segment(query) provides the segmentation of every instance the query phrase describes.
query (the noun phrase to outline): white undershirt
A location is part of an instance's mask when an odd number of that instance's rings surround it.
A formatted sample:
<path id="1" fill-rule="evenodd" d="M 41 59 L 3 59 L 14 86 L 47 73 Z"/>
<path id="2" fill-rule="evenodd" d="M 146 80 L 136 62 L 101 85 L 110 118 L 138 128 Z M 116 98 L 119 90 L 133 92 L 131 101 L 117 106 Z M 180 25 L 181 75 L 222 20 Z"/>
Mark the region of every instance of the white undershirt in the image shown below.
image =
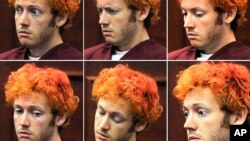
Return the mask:
<path id="1" fill-rule="evenodd" d="M 28 55 L 29 60 L 37 61 L 42 57 L 33 57 Z"/>
<path id="2" fill-rule="evenodd" d="M 200 61 L 204 60 L 208 60 L 213 54 L 205 54 L 200 52 L 200 56 L 196 58 L 198 59 L 195 60 L 202 60 Z"/>
<path id="3" fill-rule="evenodd" d="M 119 51 L 115 50 L 114 54 L 112 54 L 111 59 L 112 60 L 119 60 L 130 50 L 124 51 Z"/>

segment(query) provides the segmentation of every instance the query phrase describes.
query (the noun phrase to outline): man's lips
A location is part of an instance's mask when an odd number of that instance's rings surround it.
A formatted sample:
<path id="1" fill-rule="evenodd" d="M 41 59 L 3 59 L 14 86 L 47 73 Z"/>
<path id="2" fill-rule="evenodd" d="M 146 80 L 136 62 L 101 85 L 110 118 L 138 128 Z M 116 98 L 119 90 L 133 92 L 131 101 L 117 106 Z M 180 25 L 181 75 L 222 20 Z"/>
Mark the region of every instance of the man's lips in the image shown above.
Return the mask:
<path id="1" fill-rule="evenodd" d="M 111 36 L 112 32 L 111 30 L 102 30 L 104 36 Z"/>
<path id="2" fill-rule="evenodd" d="M 30 138 L 31 135 L 33 135 L 29 132 L 25 131 L 21 131 L 18 133 L 21 138 Z"/>
<path id="3" fill-rule="evenodd" d="M 187 33 L 187 35 L 190 40 L 194 40 L 197 39 L 198 35 L 194 33 Z"/>
<path id="4" fill-rule="evenodd" d="M 107 135 L 99 132 L 97 132 L 97 138 L 104 141 L 108 140 L 108 138 L 111 138 Z"/>
<path id="5" fill-rule="evenodd" d="M 188 141 L 200 141 L 200 138 L 196 136 L 191 135 L 189 136 L 188 137 Z"/>
<path id="6" fill-rule="evenodd" d="M 28 37 L 31 33 L 27 31 L 19 31 L 19 35 L 22 37 Z"/>

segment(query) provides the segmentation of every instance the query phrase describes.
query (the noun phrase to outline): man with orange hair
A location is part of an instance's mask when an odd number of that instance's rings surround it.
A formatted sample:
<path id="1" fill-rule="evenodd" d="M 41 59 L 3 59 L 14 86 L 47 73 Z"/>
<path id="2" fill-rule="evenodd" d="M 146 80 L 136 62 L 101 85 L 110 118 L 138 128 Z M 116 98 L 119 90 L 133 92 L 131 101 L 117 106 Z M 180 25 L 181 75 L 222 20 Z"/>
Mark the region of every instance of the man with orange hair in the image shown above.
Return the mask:
<path id="1" fill-rule="evenodd" d="M 132 70 L 126 66 L 120 64 L 112 68 L 107 68 L 102 70 L 99 74 L 93 85 L 92 96 L 96 103 L 97 103 L 97 107 L 95 115 L 95 123 L 94 128 L 96 141 L 135 141 L 137 133 L 141 132 L 149 125 L 157 120 L 160 116 L 163 110 L 162 106 L 160 105 L 158 92 L 156 82 L 151 78 L 145 75 L 140 72 Z"/>
<path id="2" fill-rule="evenodd" d="M 173 91 L 174 96 L 179 100 L 183 107 L 184 117 L 185 115 L 186 120 L 184 124 L 184 127 L 187 131 L 188 140 L 215 141 L 229 141 L 230 125 L 241 125 L 247 123 L 248 115 L 250 108 L 250 75 L 249 71 L 245 66 L 237 64 L 217 62 L 218 63 L 210 62 L 204 62 L 193 65 L 179 73 L 178 78 L 177 84 Z"/>
<path id="3" fill-rule="evenodd" d="M 160 6 L 160 0 L 104 0 L 97 0 L 97 9 L 99 13 L 99 23 L 101 26 L 102 32 L 106 42 L 89 48 L 85 50 L 84 55 L 85 59 L 90 60 L 135 60 L 139 59 L 148 60 L 166 60 L 166 48 L 156 42 L 150 38 L 148 33 L 150 26 L 156 23 L 160 19 L 158 14 Z"/>
<path id="4" fill-rule="evenodd" d="M 192 45 L 172 52 L 168 54 L 168 59 L 173 60 L 232 60 L 236 59 L 241 60 L 246 59 L 250 59 L 250 46 L 245 45 L 241 42 L 236 40 L 235 34 L 238 27 L 242 25 L 246 20 L 247 0 L 179 0 L 180 5 L 184 20 L 184 28 L 185 26 L 187 36 L 191 44 Z"/>
<path id="5" fill-rule="evenodd" d="M 73 91 L 70 85 L 70 81 L 65 73 L 59 70 L 52 68 L 40 68 L 31 64 L 27 64 L 22 67 L 16 71 L 11 73 L 5 86 L 6 101 L 8 105 L 13 106 L 14 110 L 14 122 L 16 134 L 19 140 L 42 141 L 61 141 L 59 133 L 61 129 L 65 126 L 69 124 L 70 118 L 77 107 L 79 102 L 79 98 L 73 94 Z"/>
<path id="6" fill-rule="evenodd" d="M 57 59 L 64 60 L 68 59 L 73 60 L 83 60 L 83 53 L 79 51 L 72 46 L 68 43 L 64 43 L 61 35 L 65 29 L 69 28 L 72 24 L 72 19 L 79 7 L 81 0 L 25 0 L 8 0 L 10 5 L 12 5 L 15 9 L 15 17 L 16 29 L 17 35 L 22 46 L 0 54 L 0 59 L 9 60 L 22 60 L 26 59 L 33 60 L 59 60 Z"/>

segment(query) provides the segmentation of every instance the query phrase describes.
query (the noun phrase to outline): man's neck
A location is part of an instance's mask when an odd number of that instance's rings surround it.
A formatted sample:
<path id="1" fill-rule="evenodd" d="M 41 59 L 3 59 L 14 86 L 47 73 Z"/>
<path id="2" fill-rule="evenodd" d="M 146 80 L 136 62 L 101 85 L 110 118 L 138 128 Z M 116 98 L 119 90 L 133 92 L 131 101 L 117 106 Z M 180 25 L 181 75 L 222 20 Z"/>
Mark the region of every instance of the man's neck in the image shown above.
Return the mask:
<path id="1" fill-rule="evenodd" d="M 55 130 L 55 131 L 49 140 L 52 141 L 61 141 L 60 135 L 59 134 L 57 130 Z"/>

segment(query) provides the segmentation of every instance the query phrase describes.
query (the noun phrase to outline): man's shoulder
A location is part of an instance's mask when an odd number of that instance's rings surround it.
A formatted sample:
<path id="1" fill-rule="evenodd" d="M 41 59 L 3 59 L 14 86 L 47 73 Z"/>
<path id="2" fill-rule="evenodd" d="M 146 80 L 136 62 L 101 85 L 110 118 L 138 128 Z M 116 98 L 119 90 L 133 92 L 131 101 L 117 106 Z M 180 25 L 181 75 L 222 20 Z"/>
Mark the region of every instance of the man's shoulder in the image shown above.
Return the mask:
<path id="1" fill-rule="evenodd" d="M 107 44 L 108 43 L 103 43 L 96 45 L 88 48 L 84 50 L 84 58 L 87 59 L 105 59 L 103 58 L 104 54 L 106 56 L 108 53 L 110 56 L 111 52 L 112 46 Z"/>
<path id="2" fill-rule="evenodd" d="M 209 58 L 209 59 L 213 60 L 211 59 L 223 60 L 221 59 L 226 60 L 249 60 L 250 58 L 250 46 L 247 45 L 242 43 L 241 41 L 236 41 L 232 42 L 226 45 L 222 48 L 216 52 L 215 51 L 214 55 Z"/>
<path id="3" fill-rule="evenodd" d="M 191 46 L 186 46 L 188 47 L 184 47 L 180 49 L 173 51 L 169 53 L 168 54 L 168 59 L 171 60 L 182 60 L 189 59 L 187 60 L 191 59 L 195 59 L 196 48 L 195 50 L 195 48 Z"/>
<path id="4" fill-rule="evenodd" d="M 0 60 L 13 60 L 20 59 L 24 59 L 25 53 L 27 50 L 27 48 L 22 46 L 21 47 L 15 48 L 7 51 L 0 54 Z"/>
<path id="5" fill-rule="evenodd" d="M 93 52 L 97 51 L 98 50 L 103 50 L 105 46 L 106 47 L 109 46 L 110 47 L 112 47 L 107 44 L 108 43 L 103 43 L 96 45 L 88 48 L 84 50 L 85 55 L 87 52 L 87 54 Z"/>
<path id="6" fill-rule="evenodd" d="M 82 60 L 83 58 L 83 53 L 78 50 L 70 44 L 68 43 L 64 43 L 60 44 L 56 46 L 50 50 L 41 57 L 41 59 L 53 59 L 58 60 L 56 59 L 60 60 L 58 59 L 65 60 Z"/>
<path id="7" fill-rule="evenodd" d="M 129 51 L 122 59 L 126 59 L 143 60 L 166 60 L 166 47 L 158 43 L 152 39 L 148 39 L 150 40 L 146 40 L 138 44 Z"/>
<path id="8" fill-rule="evenodd" d="M 166 53 L 166 47 L 165 47 L 154 40 L 153 39 L 149 39 L 151 40 L 145 41 L 145 46 L 151 47 L 157 50 L 161 51 L 165 51 Z"/>

